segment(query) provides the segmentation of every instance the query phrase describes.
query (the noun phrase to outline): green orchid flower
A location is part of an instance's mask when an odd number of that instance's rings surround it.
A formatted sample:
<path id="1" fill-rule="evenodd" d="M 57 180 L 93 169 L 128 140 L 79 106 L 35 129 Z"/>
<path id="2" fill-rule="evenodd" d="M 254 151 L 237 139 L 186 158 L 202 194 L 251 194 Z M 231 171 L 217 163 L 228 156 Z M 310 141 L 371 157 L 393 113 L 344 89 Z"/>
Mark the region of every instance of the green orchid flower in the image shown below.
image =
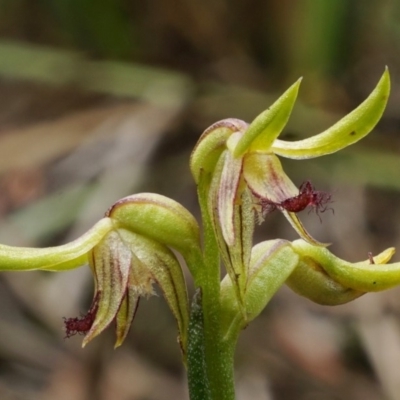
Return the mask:
<path id="1" fill-rule="evenodd" d="M 64 319 L 67 338 L 77 333 L 85 334 L 83 346 L 98 335 L 114 321 L 116 325 L 116 347 L 121 345 L 127 335 L 140 299 L 154 294 L 153 283 L 157 283 L 178 323 L 179 341 L 184 359 L 186 355 L 189 314 L 188 300 L 186 285 L 181 266 L 171 247 L 180 252 L 189 263 L 194 254 L 200 252 L 199 228 L 195 219 L 183 206 L 168 198 L 156 194 L 142 193 L 119 200 L 108 210 L 105 217 L 86 233 L 69 244 L 44 249 L 22 248 L 0 245 L 0 269 L 4 271 L 38 270 L 59 271 L 76 268 L 85 264 L 89 264 L 95 278 L 95 291 L 90 309 L 84 317 Z"/>
<path id="2" fill-rule="evenodd" d="M 314 239 L 306 230 L 297 216 L 297 212 L 308 206 L 325 207 L 330 198 L 329 195 L 314 190 L 311 184 L 307 183 L 298 189 L 284 171 L 278 156 L 296 159 L 306 159 L 331 154 L 357 142 L 368 134 L 376 125 L 384 111 L 390 91 L 390 80 L 387 68 L 377 85 L 368 98 L 353 111 L 324 132 L 310 138 L 293 142 L 281 141 L 278 137 L 289 119 L 298 91 L 301 80 L 292 85 L 272 106 L 258 116 L 250 125 L 240 120 L 229 119 L 218 122 L 206 130 L 200 138 L 191 156 L 191 170 L 197 185 L 208 187 L 198 191 L 207 193 L 208 211 L 212 220 L 217 240 L 222 252 L 222 257 L 230 277 L 237 288 L 237 296 L 240 303 L 244 304 L 250 259 L 250 253 L 254 224 L 254 213 L 248 210 L 258 210 L 258 219 L 262 220 L 270 210 L 279 209 L 304 241 L 317 246 L 328 246 Z"/>

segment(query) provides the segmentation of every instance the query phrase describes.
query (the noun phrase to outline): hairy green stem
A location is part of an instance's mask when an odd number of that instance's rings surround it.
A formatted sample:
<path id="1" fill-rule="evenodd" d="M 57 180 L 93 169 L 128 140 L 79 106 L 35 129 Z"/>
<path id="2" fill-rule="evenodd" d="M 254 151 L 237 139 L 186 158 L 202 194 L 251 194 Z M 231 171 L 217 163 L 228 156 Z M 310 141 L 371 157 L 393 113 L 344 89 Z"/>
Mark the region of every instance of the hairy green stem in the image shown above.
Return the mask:
<path id="1" fill-rule="evenodd" d="M 209 385 L 211 400 L 231 400 L 235 399 L 234 388 L 233 365 L 234 346 L 233 341 L 223 341 L 220 324 L 221 318 L 220 295 L 220 261 L 219 252 L 213 229 L 207 207 L 207 184 L 206 180 L 201 180 L 199 187 L 199 200 L 202 214 L 204 234 L 204 255 L 202 268 L 197 269 L 199 272 L 195 279 L 196 286 L 201 287 L 202 297 L 201 305 L 202 309 L 203 325 L 202 339 L 204 347 L 204 357 L 207 381 L 203 385 Z M 187 372 L 191 378 L 190 384 L 192 388 L 201 387 L 201 383 L 197 382 L 190 370 Z M 197 395 L 191 390 L 191 400 L 197 399 Z M 195 338 L 189 335 L 189 342 Z M 204 376 L 199 375 L 199 379 L 205 379 Z M 187 368 L 191 368 L 190 362 Z"/>

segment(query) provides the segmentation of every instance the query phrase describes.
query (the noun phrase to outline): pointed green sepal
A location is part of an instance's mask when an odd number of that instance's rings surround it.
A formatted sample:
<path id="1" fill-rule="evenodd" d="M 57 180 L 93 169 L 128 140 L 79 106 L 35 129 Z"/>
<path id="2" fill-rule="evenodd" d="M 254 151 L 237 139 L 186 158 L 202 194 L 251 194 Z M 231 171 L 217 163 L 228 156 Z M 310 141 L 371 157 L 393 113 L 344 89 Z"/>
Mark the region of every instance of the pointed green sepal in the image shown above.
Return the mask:
<path id="1" fill-rule="evenodd" d="M 295 269 L 285 282 L 296 293 L 318 304 L 331 306 L 345 304 L 363 295 L 366 292 L 361 292 L 357 290 L 346 287 L 337 282 L 328 275 L 321 267 L 318 263 L 314 261 L 311 257 L 303 256 L 299 262 Z"/>
<path id="2" fill-rule="evenodd" d="M 296 159 L 304 159 L 317 157 L 333 153 L 355 143 L 367 135 L 376 125 L 380 119 L 385 109 L 388 99 L 390 91 L 390 77 L 387 67 L 376 87 L 365 101 L 358 107 L 349 114 L 325 131 L 317 135 L 303 140 L 292 142 L 283 141 L 277 139 L 272 146 L 272 151 L 276 154 L 284 157 Z"/>
<path id="3" fill-rule="evenodd" d="M 67 244 L 59 246 L 40 249 L 41 248 L 29 248 L 0 245 L 0 271 L 19 271 L 38 270 L 61 271 L 76 268 L 83 265 L 88 262 L 88 252 L 107 235 L 114 227 L 112 220 L 109 218 L 104 218 L 97 223 L 87 232 L 77 239 Z"/>
<path id="4" fill-rule="evenodd" d="M 390 259 L 394 252 L 393 248 L 388 249 L 373 258 L 374 264 L 368 258 L 366 261 L 355 263 L 350 263 L 335 256 L 325 248 L 313 246 L 301 240 L 298 240 L 293 243 L 293 248 L 302 258 L 309 257 L 323 269 L 329 277 L 343 286 L 349 288 L 362 292 L 373 292 L 385 290 L 391 288 L 400 284 L 400 263 L 386 264 Z"/>
<path id="5" fill-rule="evenodd" d="M 237 144 L 233 153 L 234 157 L 240 157 L 250 150 L 251 151 L 269 152 L 274 141 L 280 134 L 287 123 L 296 100 L 301 80 L 299 79 L 272 105 L 266 110 L 256 117 L 250 125 L 241 139 Z"/>

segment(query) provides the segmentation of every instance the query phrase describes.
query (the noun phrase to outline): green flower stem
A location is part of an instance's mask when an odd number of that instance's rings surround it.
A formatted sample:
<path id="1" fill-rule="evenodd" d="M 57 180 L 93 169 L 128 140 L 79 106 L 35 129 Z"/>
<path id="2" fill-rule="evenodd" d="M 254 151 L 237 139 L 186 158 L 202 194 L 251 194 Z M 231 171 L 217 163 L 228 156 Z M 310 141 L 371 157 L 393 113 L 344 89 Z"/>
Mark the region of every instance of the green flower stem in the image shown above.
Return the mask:
<path id="1" fill-rule="evenodd" d="M 192 300 L 189 325 L 189 335 L 188 354 L 187 361 L 189 394 L 191 400 L 212 400 L 206 366 L 204 339 L 204 324 L 202 304 L 202 297 L 200 288 L 198 288 Z"/>
<path id="2" fill-rule="evenodd" d="M 204 353 L 207 379 L 207 381 L 202 383 L 196 382 L 196 379 L 191 379 L 191 396 L 192 400 L 197 399 L 196 388 L 209 385 L 212 400 L 234 400 L 233 360 L 234 348 L 233 341 L 224 341 L 221 332 L 220 281 L 219 252 L 213 229 L 207 207 L 207 187 L 209 183 L 205 177 L 200 180 L 199 187 L 199 199 L 204 227 L 204 257 L 198 257 L 196 262 L 204 264 L 200 267 L 195 269 L 199 273 L 194 277 L 196 286 L 200 287 L 202 292 L 203 332 Z M 191 340 L 196 339 L 189 336 L 189 347 Z M 187 368 L 191 368 L 190 362 Z M 187 372 L 191 376 L 191 370 Z M 203 379 L 200 375 L 198 379 Z"/>

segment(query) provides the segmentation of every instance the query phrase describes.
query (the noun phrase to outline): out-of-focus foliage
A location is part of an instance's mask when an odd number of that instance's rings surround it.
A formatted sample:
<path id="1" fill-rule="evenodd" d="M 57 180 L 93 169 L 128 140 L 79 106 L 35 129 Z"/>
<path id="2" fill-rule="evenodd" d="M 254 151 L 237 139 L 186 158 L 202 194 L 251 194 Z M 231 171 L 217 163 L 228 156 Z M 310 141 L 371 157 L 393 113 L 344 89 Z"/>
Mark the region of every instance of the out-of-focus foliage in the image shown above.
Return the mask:
<path id="1" fill-rule="evenodd" d="M 258 73 L 273 73 L 284 79 L 312 72 L 321 77 L 339 75 L 350 66 L 356 67 L 365 58 L 381 56 L 389 50 L 396 48 L 399 34 L 400 5 L 398 1 L 382 2 L 378 0 L 349 2 L 345 0 L 330 2 L 307 0 L 292 1 L 288 0 L 252 1 L 225 1 L 214 2 L 210 0 L 195 4 L 188 0 L 173 2 L 166 0 L 147 2 L 133 2 L 125 0 L 40 0 L 33 2 L 29 0 L 0 0 L 0 32 L 6 36 L 35 42 L 75 47 L 100 57 L 168 63 L 189 70 L 198 72 L 203 69 L 205 61 L 221 63 L 220 70 L 233 59 L 241 62 L 230 70 L 252 67 L 258 68 Z"/>

